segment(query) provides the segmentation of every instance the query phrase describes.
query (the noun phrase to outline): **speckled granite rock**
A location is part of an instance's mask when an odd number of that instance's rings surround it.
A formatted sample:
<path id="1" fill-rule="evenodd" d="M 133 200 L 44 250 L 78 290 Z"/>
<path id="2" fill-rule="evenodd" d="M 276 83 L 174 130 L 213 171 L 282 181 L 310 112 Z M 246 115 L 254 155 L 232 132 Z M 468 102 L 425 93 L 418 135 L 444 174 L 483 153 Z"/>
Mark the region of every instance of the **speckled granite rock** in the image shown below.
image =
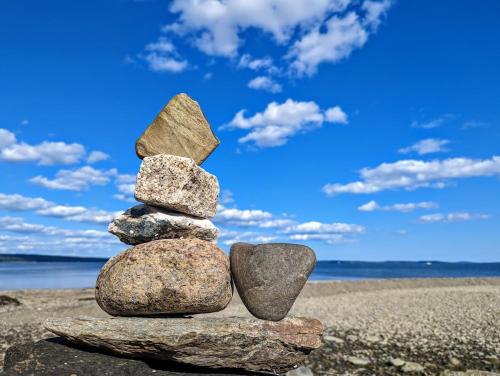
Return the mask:
<path id="1" fill-rule="evenodd" d="M 249 311 L 258 318 L 277 321 L 283 319 L 289 311 L 306 282 L 316 263 L 315 253 L 308 247 L 301 245 L 278 243 L 255 245 L 244 243 L 236 243 L 231 248 L 230 254 L 231 270 L 236 287 L 243 302 Z"/>
<path id="2" fill-rule="evenodd" d="M 258 320 L 230 317 L 223 318 L 116 318 L 96 319 L 92 318 L 72 319 L 49 319 L 45 325 L 48 330 L 73 342 L 108 350 L 123 356 L 170 360 L 190 364 L 214 368 L 237 368 L 253 371 L 280 373 L 293 369 L 304 361 L 306 354 L 320 346 L 323 326 L 318 320 L 305 318 L 288 318 L 278 323 Z"/>
<path id="3" fill-rule="evenodd" d="M 213 243 L 197 239 L 173 239 L 171 240 L 158 240 L 138 245 L 120 253 L 108 261 L 101 270 L 96 283 L 96 299 L 101 308 L 111 315 L 124 316 L 131 316 L 188 313 L 202 313 L 219 311 L 225 308 L 232 298 L 232 288 L 228 256 Z"/>
<path id="4" fill-rule="evenodd" d="M 91 349 L 78 347 L 63 338 L 58 337 L 31 343 L 26 343 L 13 346 L 7 349 L 4 372 L 0 371 L 0 375 L 5 376 L 29 375 L 36 376 L 69 376 L 73 375 L 84 376 L 174 376 L 229 376 L 242 374 L 235 371 L 210 371 L 209 369 L 171 362 L 123 358 L 108 354 L 101 353 Z"/>
<path id="5" fill-rule="evenodd" d="M 137 200 L 150 205 L 202 218 L 212 218 L 216 213 L 219 190 L 219 186 L 217 178 L 196 165 L 192 159 L 171 155 L 162 154 L 144 158 L 137 179 L 135 190 L 135 196 Z"/>
<path id="6" fill-rule="evenodd" d="M 159 154 L 168 154 L 191 158 L 198 164 L 202 164 L 220 143 L 211 128 L 198 103 L 187 95 L 182 93 L 173 97 L 157 116 L 137 141 L 135 146 L 137 155 L 142 158 Z"/>
<path id="7" fill-rule="evenodd" d="M 191 238 L 196 238 L 208 241 L 216 241 L 218 234 L 218 230 L 210 220 L 198 218 L 177 213 L 146 205 L 138 205 L 129 209 L 124 213 L 116 217 L 109 226 L 108 231 L 117 236 L 123 243 L 135 245 L 155 240 L 164 239 Z"/>

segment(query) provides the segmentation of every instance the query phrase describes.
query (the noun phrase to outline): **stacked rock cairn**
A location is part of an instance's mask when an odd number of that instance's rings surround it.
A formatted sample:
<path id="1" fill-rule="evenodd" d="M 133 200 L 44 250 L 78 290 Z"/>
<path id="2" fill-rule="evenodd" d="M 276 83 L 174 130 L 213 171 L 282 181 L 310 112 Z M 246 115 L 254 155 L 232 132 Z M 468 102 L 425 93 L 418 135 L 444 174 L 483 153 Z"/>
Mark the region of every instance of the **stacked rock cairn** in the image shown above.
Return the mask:
<path id="1" fill-rule="evenodd" d="M 68 318 L 47 320 L 46 328 L 72 342 L 106 350 L 122 356 L 170 361 L 203 367 L 241 369 L 252 372 L 283 373 L 299 366 L 310 351 L 320 346 L 323 326 L 317 319 L 286 317 L 316 263 L 315 253 L 308 247 L 291 244 L 255 244 L 237 243 L 232 246 L 229 257 L 216 244 L 218 230 L 210 220 L 216 213 L 219 190 L 218 179 L 198 166 L 215 150 L 219 143 L 197 102 L 184 93 L 172 98 L 136 142 L 136 153 L 142 160 L 135 187 L 135 197 L 142 205 L 134 206 L 113 220 L 108 229 L 123 242 L 133 246 L 110 259 L 101 270 L 96 283 L 96 300 L 101 308 L 114 318 Z M 233 295 L 233 281 L 244 304 L 256 318 L 230 317 L 205 317 L 192 315 L 221 311 L 230 303 Z"/>

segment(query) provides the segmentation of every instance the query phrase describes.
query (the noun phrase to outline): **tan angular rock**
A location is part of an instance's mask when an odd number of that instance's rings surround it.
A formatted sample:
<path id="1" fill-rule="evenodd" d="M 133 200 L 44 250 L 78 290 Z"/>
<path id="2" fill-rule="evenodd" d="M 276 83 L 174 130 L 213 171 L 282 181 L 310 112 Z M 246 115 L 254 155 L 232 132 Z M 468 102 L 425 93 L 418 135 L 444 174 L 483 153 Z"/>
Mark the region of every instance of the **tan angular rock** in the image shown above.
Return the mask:
<path id="1" fill-rule="evenodd" d="M 153 241 L 139 245 L 124 251 L 109 260 L 101 270 L 96 283 L 96 300 L 100 307 L 109 314 L 119 316 L 133 316 L 167 314 L 181 314 L 215 312 L 224 309 L 229 303 L 232 297 L 232 286 L 228 256 L 213 243 L 197 239 L 170 239 Z"/>
<path id="2" fill-rule="evenodd" d="M 140 168 L 135 188 L 135 198 L 146 204 L 202 218 L 211 218 L 216 214 L 219 189 L 218 179 L 195 164 L 192 159 L 170 155 L 161 154 L 144 158 Z"/>
<path id="3" fill-rule="evenodd" d="M 75 343 L 107 350 L 125 357 L 158 359 L 214 368 L 232 368 L 279 374 L 294 368 L 303 363 L 308 353 L 321 346 L 321 337 L 324 327 L 318 320 L 306 318 L 287 318 L 279 322 L 273 322 L 235 317 L 221 318 L 109 318 L 104 319 L 90 318 L 73 319 L 69 318 L 59 318 L 49 319 L 45 324 L 46 329 Z"/>
<path id="4" fill-rule="evenodd" d="M 135 146 L 136 152 L 139 158 L 161 154 L 169 154 L 191 158 L 198 164 L 202 164 L 220 143 L 213 132 L 198 103 L 186 94 L 182 93 L 173 97 L 161 111 L 137 141 Z"/>
<path id="5" fill-rule="evenodd" d="M 127 244 L 135 245 L 161 239 L 196 238 L 208 241 L 216 241 L 218 234 L 218 230 L 214 224 L 208 219 L 201 219 L 181 214 L 142 204 L 129 208 L 126 212 L 119 215 L 112 221 L 108 228 L 109 232 L 115 235 L 123 242 Z"/>

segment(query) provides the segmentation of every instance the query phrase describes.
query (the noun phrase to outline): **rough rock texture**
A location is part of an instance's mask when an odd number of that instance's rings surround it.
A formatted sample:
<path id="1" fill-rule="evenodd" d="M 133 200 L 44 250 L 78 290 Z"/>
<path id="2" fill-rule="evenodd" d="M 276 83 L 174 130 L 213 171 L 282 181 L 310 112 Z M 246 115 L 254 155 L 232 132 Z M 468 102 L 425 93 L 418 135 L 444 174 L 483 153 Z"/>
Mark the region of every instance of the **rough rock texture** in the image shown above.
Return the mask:
<path id="1" fill-rule="evenodd" d="M 289 311 L 306 282 L 316 263 L 316 258 L 313 250 L 305 246 L 292 244 L 276 243 L 253 245 L 245 243 L 236 243 L 231 248 L 230 254 L 231 270 L 236 287 L 243 302 L 249 311 L 258 318 L 277 321 L 283 319 Z"/>
<path id="2" fill-rule="evenodd" d="M 237 375 L 237 371 L 210 373 L 205 368 L 193 367 L 171 362 L 148 361 L 118 357 L 110 354 L 103 354 L 91 349 L 77 347 L 62 338 L 52 338 L 34 343 L 21 344 L 12 347 L 7 350 L 4 372 L 0 372 L 2 376 L 24 375 L 43 376 L 68 376 L 72 375 L 87 376 L 144 376 L 148 375 L 155 376 L 180 376 L 187 375 L 194 376 Z"/>
<path id="3" fill-rule="evenodd" d="M 317 319 L 298 318 L 289 318 L 279 323 L 234 317 L 226 318 L 119 318 L 97 319 L 90 318 L 74 319 L 49 319 L 45 325 L 48 330 L 73 342 L 108 350 L 123 356 L 171 360 L 183 363 L 214 368 L 237 368 L 252 371 L 260 371 L 278 373 L 285 372 L 296 367 L 304 361 L 307 353 L 321 345 L 321 335 L 324 327 Z"/>
<path id="4" fill-rule="evenodd" d="M 169 154 L 191 158 L 198 164 L 202 164 L 220 143 L 211 128 L 198 103 L 187 95 L 182 93 L 173 97 L 157 116 L 137 141 L 135 146 L 137 155 L 142 158 L 159 154 Z"/>
<path id="5" fill-rule="evenodd" d="M 135 188 L 135 196 L 137 200 L 153 206 L 159 207 L 203 218 L 212 218 L 216 213 L 219 190 L 219 186 L 217 178 L 196 165 L 194 161 L 188 158 L 164 154 L 144 158 L 140 168 Z"/>
<path id="6" fill-rule="evenodd" d="M 145 205 L 138 205 L 129 209 L 124 213 L 116 217 L 109 226 L 108 231 L 117 236 L 123 243 L 135 245 L 155 240 L 164 239 L 193 238 L 209 241 L 216 241 L 218 234 L 218 230 L 211 221 L 181 214 Z"/>
<path id="7" fill-rule="evenodd" d="M 232 295 L 232 286 L 228 256 L 213 243 L 196 239 L 176 239 L 174 240 L 159 240 L 141 244 L 120 253 L 108 261 L 101 270 L 96 283 L 96 300 L 102 309 L 112 315 L 125 316 L 214 312 L 224 309 L 230 302 Z"/>

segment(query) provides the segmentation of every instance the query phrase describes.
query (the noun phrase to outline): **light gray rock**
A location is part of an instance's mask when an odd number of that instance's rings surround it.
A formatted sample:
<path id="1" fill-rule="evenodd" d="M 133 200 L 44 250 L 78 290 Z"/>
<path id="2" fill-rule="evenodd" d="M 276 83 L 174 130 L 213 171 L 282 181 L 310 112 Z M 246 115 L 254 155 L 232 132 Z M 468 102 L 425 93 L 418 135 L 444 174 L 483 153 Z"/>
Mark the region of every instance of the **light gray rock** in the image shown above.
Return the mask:
<path id="1" fill-rule="evenodd" d="M 398 358 L 391 358 L 389 361 L 390 364 L 395 367 L 399 368 L 403 366 L 406 362 L 405 360 Z"/>
<path id="2" fill-rule="evenodd" d="M 136 316 L 147 315 L 215 312 L 224 309 L 229 303 L 232 297 L 232 287 L 228 256 L 213 243 L 197 239 L 171 239 L 153 241 L 141 244 L 122 252 L 111 259 L 104 265 L 99 274 L 96 286 L 96 300 L 100 307 L 109 314 L 119 316 Z"/>
<path id="3" fill-rule="evenodd" d="M 289 371 L 286 374 L 286 376 L 314 376 L 314 374 L 312 370 L 308 367 L 304 366 L 301 366 L 297 368 Z"/>
<path id="4" fill-rule="evenodd" d="M 75 343 L 107 350 L 125 357 L 171 360 L 183 363 L 214 368 L 236 368 L 255 371 L 282 373 L 294 368 L 303 363 L 307 354 L 321 345 L 321 337 L 324 327 L 318 320 L 305 318 L 288 318 L 280 322 L 273 322 L 233 317 L 223 318 L 109 318 L 102 319 L 90 318 L 73 319 L 69 318 L 59 318 L 49 319 L 45 324 L 46 329 Z"/>
<path id="5" fill-rule="evenodd" d="M 307 280 L 316 263 L 315 253 L 308 247 L 294 244 L 274 243 L 255 245 L 244 243 L 236 243 L 231 248 L 230 254 L 231 270 L 236 287 L 243 302 L 249 311 L 257 318 L 276 321 L 283 319 L 289 311 Z"/>
<path id="6" fill-rule="evenodd" d="M 400 368 L 403 373 L 414 373 L 423 372 L 425 369 L 425 367 L 420 364 L 413 362 L 405 362 L 403 366 L 401 367 Z"/>
<path id="7" fill-rule="evenodd" d="M 208 241 L 216 241 L 218 234 L 218 230 L 210 220 L 198 218 L 169 211 L 143 204 L 135 206 L 129 209 L 124 213 L 116 217 L 108 227 L 108 231 L 116 236 L 123 242 L 127 244 L 135 245 L 155 240 L 163 239 L 196 238 Z"/>
<path id="8" fill-rule="evenodd" d="M 365 366 L 370 364 L 371 362 L 369 359 L 365 358 L 356 357 L 352 356 L 349 356 L 347 359 L 348 362 L 356 366 Z"/>
<path id="9" fill-rule="evenodd" d="M 325 336 L 324 339 L 327 343 L 328 342 L 339 344 L 339 345 L 344 344 L 345 341 L 342 339 L 334 336 L 328 335 L 329 336 Z"/>
<path id="10" fill-rule="evenodd" d="M 203 218 L 212 218 L 216 213 L 219 190 L 219 186 L 217 178 L 196 165 L 192 159 L 172 155 L 161 154 L 144 158 L 141 165 L 135 188 L 135 199 L 149 205 Z"/>

